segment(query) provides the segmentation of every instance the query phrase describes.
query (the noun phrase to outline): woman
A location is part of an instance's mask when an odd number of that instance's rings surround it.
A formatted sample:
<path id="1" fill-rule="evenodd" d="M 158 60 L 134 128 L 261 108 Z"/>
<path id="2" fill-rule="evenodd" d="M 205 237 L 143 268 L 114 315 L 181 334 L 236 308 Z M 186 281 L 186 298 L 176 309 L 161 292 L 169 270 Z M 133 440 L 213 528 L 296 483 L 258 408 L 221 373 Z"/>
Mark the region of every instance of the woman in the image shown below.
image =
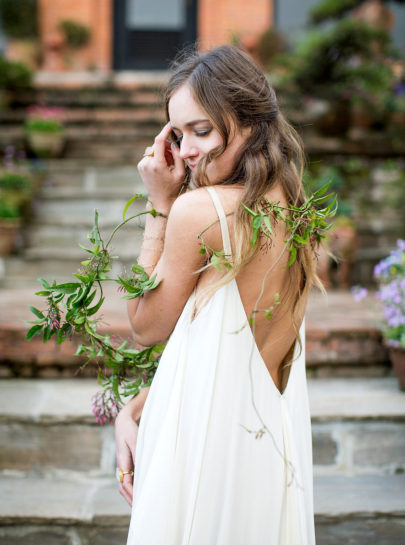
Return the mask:
<path id="1" fill-rule="evenodd" d="M 301 175 L 303 154 L 299 139 L 279 111 L 275 95 L 261 72 L 245 54 L 229 45 L 205 53 L 190 55 L 175 66 L 165 97 L 167 123 L 138 166 L 154 208 L 168 217 L 148 215 L 139 262 L 149 274 L 156 274 L 161 283 L 156 289 L 129 303 L 128 313 L 137 343 L 147 346 L 169 340 L 150 389 L 144 389 L 121 411 L 116 422 L 117 461 L 121 474 L 120 492 L 133 507 L 128 545 L 214 544 L 232 545 L 314 544 L 311 435 L 305 372 L 303 319 L 308 290 L 316 281 L 314 250 L 307 246 L 298 251 L 294 265 L 286 267 L 290 255 L 285 251 L 286 223 L 273 219 L 271 240 L 261 233 L 252 246 L 252 217 L 242 204 L 255 211 L 264 198 L 281 206 L 300 205 L 305 201 Z M 212 255 L 217 267 L 210 265 Z"/>

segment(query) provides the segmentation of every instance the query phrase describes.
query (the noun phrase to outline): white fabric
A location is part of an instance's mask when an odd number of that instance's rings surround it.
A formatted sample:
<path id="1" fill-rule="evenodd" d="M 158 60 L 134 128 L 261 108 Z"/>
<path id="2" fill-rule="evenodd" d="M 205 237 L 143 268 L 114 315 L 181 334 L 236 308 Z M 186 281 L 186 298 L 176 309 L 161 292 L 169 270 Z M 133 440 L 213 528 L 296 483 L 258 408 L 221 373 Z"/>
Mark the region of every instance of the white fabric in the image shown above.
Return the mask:
<path id="1" fill-rule="evenodd" d="M 298 344 L 286 388 L 282 394 L 277 389 L 260 354 L 249 326 L 243 327 L 246 323 L 246 316 L 235 279 L 218 290 L 192 321 L 194 293 L 189 299 L 165 348 L 142 413 L 136 451 L 133 507 L 127 545 L 314 545 L 311 429 L 305 369 L 304 323 L 299 330 L 304 351 L 299 355 Z M 228 227 L 221 203 L 213 188 L 208 188 L 220 217 L 225 254 L 231 254 Z M 253 355 L 251 361 L 254 403 L 270 433 L 257 438 L 255 432 L 261 428 L 261 423 L 254 409 L 249 376 L 249 361 L 251 350 Z"/>

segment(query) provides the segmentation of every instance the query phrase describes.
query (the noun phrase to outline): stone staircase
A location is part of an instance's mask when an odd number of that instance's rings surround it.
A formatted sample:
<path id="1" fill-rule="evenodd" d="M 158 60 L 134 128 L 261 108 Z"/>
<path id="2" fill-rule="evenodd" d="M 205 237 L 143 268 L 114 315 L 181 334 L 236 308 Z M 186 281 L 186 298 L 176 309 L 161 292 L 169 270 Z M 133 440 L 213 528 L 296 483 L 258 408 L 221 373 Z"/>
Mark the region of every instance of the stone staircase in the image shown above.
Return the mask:
<path id="1" fill-rule="evenodd" d="M 0 148 L 11 143 L 23 148 L 24 140 L 21 125 L 25 105 L 42 101 L 67 108 L 67 140 L 63 159 L 48 161 L 46 179 L 34 204 L 33 217 L 24 234 L 25 244 L 20 253 L 0 261 L 0 491 L 0 543 L 6 545 L 119 545 L 126 542 L 130 511 L 117 490 L 114 474 L 115 460 L 112 426 L 99 427 L 91 414 L 90 400 L 97 387 L 92 366 L 79 378 L 72 379 L 81 361 L 73 357 L 79 338 L 59 346 L 36 339 L 28 343 L 23 340 L 31 317 L 27 305 L 42 306 L 33 294 L 39 286 L 36 277 L 70 281 L 85 255 L 77 243 L 86 244 L 96 208 L 99 212 L 101 232 L 105 238 L 121 218 L 126 200 L 144 189 L 135 167 L 143 151 L 164 121 L 159 103 L 161 87 L 165 74 L 154 80 L 134 81 L 117 76 L 114 82 L 65 83 L 58 87 L 42 77 L 33 94 L 20 94 L 18 109 L 0 115 Z M 311 297 L 307 317 L 307 372 L 312 417 L 317 545 L 352 545 L 403 545 L 405 530 L 405 395 L 398 390 L 379 331 L 378 313 L 365 302 L 355 305 L 349 293 L 330 293 L 326 299 L 315 294 Z M 131 268 L 139 250 L 142 228 L 141 222 L 126 227 L 114 241 L 113 248 L 121 259 L 114 263 L 114 273 Z M 102 328 L 124 338 L 130 338 L 125 305 L 113 285 L 107 289 Z M 345 142 L 309 134 L 306 142 L 315 155 L 362 153 L 363 142 Z M 370 264 L 375 260 L 377 230 L 358 265 L 359 277 L 369 277 Z M 392 150 L 378 138 L 373 145 L 377 154 L 388 157 Z M 142 202 L 132 204 L 132 213 L 143 210 Z"/>
<path id="2" fill-rule="evenodd" d="M 97 390 L 96 381 L 87 379 L 77 380 L 38 380 L 20 379 L 0 381 L 0 425 L 2 438 L 0 448 L 0 543 L 7 545 L 33 544 L 66 545 L 125 544 L 130 514 L 130 508 L 119 494 L 113 474 L 115 466 L 113 426 L 97 426 L 90 412 L 91 395 Z M 399 545 L 403 543 L 405 519 L 405 396 L 398 390 L 395 378 L 310 379 L 308 384 L 313 428 L 314 492 L 317 545 L 366 544 L 372 539 L 375 545 Z"/>
<path id="3" fill-rule="evenodd" d="M 0 263 L 0 287 L 24 285 L 31 279 L 42 275 L 44 271 L 61 279 L 75 262 L 78 253 L 77 240 L 83 241 L 92 222 L 94 207 L 99 209 L 106 230 L 120 218 L 124 202 L 141 186 L 135 168 L 145 148 L 163 125 L 162 90 L 167 78 L 167 73 L 149 74 L 132 74 L 118 73 L 109 78 L 91 74 L 81 79 L 74 75 L 49 76 L 45 73 L 37 75 L 34 90 L 16 95 L 13 109 L 0 112 L 0 150 L 11 143 L 21 150 L 26 146 L 23 129 L 25 110 L 31 104 L 43 102 L 51 106 L 60 106 L 66 109 L 66 143 L 62 159 L 47 163 L 48 177 L 35 205 L 33 221 L 27 228 L 21 255 Z M 292 112 L 293 121 L 300 127 L 309 157 L 316 161 L 342 161 L 355 155 L 373 154 L 380 158 L 401 155 L 382 133 L 369 134 L 367 141 L 318 135 L 303 112 Z M 391 215 L 359 224 L 359 249 L 355 258 L 352 277 L 354 283 L 370 283 L 373 265 L 388 253 L 398 235 L 397 221 Z M 136 257 L 139 234 L 132 230 L 121 236 L 120 252 L 127 267 Z M 382 199 L 377 190 L 385 181 L 375 180 L 369 183 L 371 193 L 376 190 L 376 203 Z M 136 242 L 132 248 L 132 233 Z"/>
<path id="4" fill-rule="evenodd" d="M 129 508 L 118 492 L 113 474 L 115 465 L 113 426 L 98 427 L 91 413 L 91 397 L 98 389 L 96 379 L 71 378 L 79 363 L 72 355 L 76 346 L 66 343 L 60 347 L 37 340 L 28 343 L 23 340 L 28 325 L 21 321 L 29 318 L 27 306 L 36 300 L 32 290 L 0 290 L 0 306 L 8 311 L 0 316 L 0 430 L 0 542 L 9 545 L 44 544 L 83 545 L 124 544 L 126 539 L 130 514 Z M 330 293 L 327 298 L 312 296 L 307 315 L 307 344 L 308 384 L 312 419 L 316 529 L 318 545 L 367 544 L 371 537 L 376 545 L 401 544 L 405 522 L 405 398 L 391 372 L 378 332 L 373 328 L 374 312 L 367 313 L 367 305 L 363 302 L 349 314 L 350 294 Z M 104 310 L 105 328 L 124 337 L 129 335 L 125 306 L 116 290 L 110 289 Z"/>
<path id="5" fill-rule="evenodd" d="M 120 223 L 126 202 L 134 193 L 143 193 L 145 190 L 135 166 L 131 165 L 123 166 L 113 165 L 104 161 L 63 160 L 49 162 L 46 180 L 37 198 L 33 204 L 33 218 L 26 227 L 24 233 L 24 245 L 19 254 L 3 259 L 3 272 L 0 282 L 3 288 L 33 285 L 38 277 L 54 278 L 59 281 L 71 280 L 73 272 L 77 271 L 86 254 L 78 245 L 90 245 L 87 236 L 93 226 L 95 210 L 99 212 L 99 223 L 102 236 L 106 242 L 114 227 Z M 118 254 L 121 260 L 113 262 L 114 271 L 130 270 L 138 254 L 142 237 L 143 220 L 135 220 L 122 228 L 112 242 L 113 255 Z M 142 199 L 131 205 L 127 217 L 143 211 L 146 202 Z"/>
<path id="6" fill-rule="evenodd" d="M 159 77 L 142 79 L 136 78 L 132 81 L 124 82 L 117 79 L 113 82 L 107 80 L 92 84 L 78 81 L 69 86 L 69 82 L 60 82 L 60 86 L 51 80 L 38 80 L 34 89 L 29 92 L 21 92 L 16 95 L 13 109 L 0 112 L 0 148 L 11 143 L 22 149 L 26 146 L 23 128 L 23 123 L 26 108 L 30 105 L 40 103 L 65 108 L 66 141 L 63 156 L 68 159 L 101 159 L 128 164 L 136 163 L 141 153 L 164 124 L 164 118 L 162 104 L 162 87 L 168 76 L 163 74 Z"/>

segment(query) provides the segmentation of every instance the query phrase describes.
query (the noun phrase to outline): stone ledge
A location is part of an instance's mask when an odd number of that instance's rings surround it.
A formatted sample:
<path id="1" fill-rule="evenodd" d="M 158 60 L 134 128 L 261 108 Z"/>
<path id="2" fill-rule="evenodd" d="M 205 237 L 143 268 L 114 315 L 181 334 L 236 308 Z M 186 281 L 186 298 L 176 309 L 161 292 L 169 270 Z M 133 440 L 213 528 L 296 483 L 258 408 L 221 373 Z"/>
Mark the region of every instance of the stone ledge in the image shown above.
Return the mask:
<path id="1" fill-rule="evenodd" d="M 82 479 L 72 480 L 6 477 L 2 476 L 0 480 L 2 495 L 0 499 L 0 526 L 10 525 L 47 524 L 57 525 L 96 524 L 106 526 L 113 524 L 129 524 L 130 507 L 119 494 L 116 481 L 112 479 Z M 316 521 L 365 519 L 382 517 L 399 518 L 405 517 L 405 475 L 393 476 L 331 476 L 314 477 L 314 506 Z"/>
<path id="2" fill-rule="evenodd" d="M 94 423 L 91 412 L 91 397 L 99 388 L 97 381 L 93 379 L 30 379 L 23 378 L 0 380 L 0 421 L 6 420 L 18 423 L 26 422 L 31 423 Z M 318 378 L 308 379 L 308 389 L 312 422 L 355 421 L 405 421 L 405 394 L 400 391 L 395 378 L 387 377 L 385 378 Z"/>
<path id="3" fill-rule="evenodd" d="M 378 327 L 380 309 L 370 310 L 365 303 L 355 304 L 349 292 L 330 292 L 325 298 L 316 293 L 311 296 L 308 307 L 306 328 L 307 350 L 307 367 L 313 369 L 316 374 L 324 367 L 328 374 L 339 373 L 339 367 L 346 367 L 349 375 L 351 366 L 359 373 L 362 369 L 371 376 L 379 373 L 382 377 L 390 372 L 387 349 L 382 343 L 381 334 Z M 29 304 L 43 308 L 43 301 L 33 294 L 41 287 L 37 282 L 35 287 L 18 290 L 0 290 L 0 307 L 8 310 L 0 316 L 0 372 L 3 377 L 21 376 L 40 377 L 51 377 L 72 376 L 81 363 L 74 355 L 80 340 L 76 339 L 71 343 L 66 342 L 59 346 L 54 341 L 44 345 L 39 337 L 35 337 L 30 343 L 25 342 L 25 335 L 29 326 L 23 321 L 33 319 L 28 308 Z M 124 338 L 130 338 L 131 334 L 126 312 L 126 304 L 114 286 L 105 288 L 107 297 L 102 310 L 105 325 L 104 329 Z M 96 370 L 89 367 L 89 373 L 96 374 Z"/>

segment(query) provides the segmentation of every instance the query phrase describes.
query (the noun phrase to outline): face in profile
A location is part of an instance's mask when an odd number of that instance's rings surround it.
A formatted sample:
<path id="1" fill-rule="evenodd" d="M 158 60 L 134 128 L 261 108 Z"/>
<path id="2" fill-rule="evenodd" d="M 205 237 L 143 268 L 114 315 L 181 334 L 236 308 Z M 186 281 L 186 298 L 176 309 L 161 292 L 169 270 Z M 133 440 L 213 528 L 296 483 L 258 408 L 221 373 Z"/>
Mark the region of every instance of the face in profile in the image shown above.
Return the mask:
<path id="1" fill-rule="evenodd" d="M 170 122 L 180 147 L 180 155 L 185 162 L 193 172 L 201 159 L 214 149 L 222 145 L 222 138 L 220 134 L 215 128 L 206 113 L 195 99 L 188 84 L 184 84 L 172 95 L 168 107 Z M 207 167 L 206 173 L 210 184 L 214 185 L 228 178 L 234 169 L 239 152 L 247 137 L 246 131 L 241 131 L 236 128 L 234 123 L 231 123 L 231 132 L 228 144 L 224 152 L 218 157 L 212 160 Z"/>

